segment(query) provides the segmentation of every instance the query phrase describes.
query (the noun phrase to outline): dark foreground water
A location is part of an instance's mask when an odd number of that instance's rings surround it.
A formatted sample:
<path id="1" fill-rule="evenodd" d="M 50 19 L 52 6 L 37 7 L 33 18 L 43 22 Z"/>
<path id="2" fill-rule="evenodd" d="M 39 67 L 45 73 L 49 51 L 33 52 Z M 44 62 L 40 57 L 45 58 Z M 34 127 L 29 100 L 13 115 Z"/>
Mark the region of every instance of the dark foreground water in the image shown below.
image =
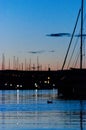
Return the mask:
<path id="1" fill-rule="evenodd" d="M 83 101 L 77 100 L 62 100 L 57 98 L 57 90 L 20 90 L 10 91 L 4 90 L 6 91 L 0 91 L 0 130 L 85 130 L 86 128 L 86 102 L 84 99 Z M 52 100 L 52 103 L 47 103 L 48 100 Z"/>

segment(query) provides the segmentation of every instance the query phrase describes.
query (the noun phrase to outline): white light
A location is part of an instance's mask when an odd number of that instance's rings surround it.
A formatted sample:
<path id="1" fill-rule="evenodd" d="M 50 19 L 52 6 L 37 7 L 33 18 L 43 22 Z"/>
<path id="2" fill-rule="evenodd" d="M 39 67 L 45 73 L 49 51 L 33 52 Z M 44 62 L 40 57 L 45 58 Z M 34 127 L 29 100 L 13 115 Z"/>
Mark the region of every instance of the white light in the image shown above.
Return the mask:
<path id="1" fill-rule="evenodd" d="M 12 84 L 9 85 L 12 86 Z"/>
<path id="2" fill-rule="evenodd" d="M 48 81 L 50 78 L 51 77 L 48 77 Z"/>
<path id="3" fill-rule="evenodd" d="M 16 86 L 19 87 L 19 85 Z"/>

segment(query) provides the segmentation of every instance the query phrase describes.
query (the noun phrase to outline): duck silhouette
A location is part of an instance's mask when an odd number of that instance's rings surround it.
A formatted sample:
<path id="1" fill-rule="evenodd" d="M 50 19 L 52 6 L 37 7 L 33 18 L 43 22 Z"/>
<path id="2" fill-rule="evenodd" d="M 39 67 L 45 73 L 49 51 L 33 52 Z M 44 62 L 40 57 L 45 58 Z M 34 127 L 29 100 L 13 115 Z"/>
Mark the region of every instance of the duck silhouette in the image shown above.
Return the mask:
<path id="1" fill-rule="evenodd" d="M 50 104 L 54 102 L 51 100 L 47 100 L 47 104 Z"/>

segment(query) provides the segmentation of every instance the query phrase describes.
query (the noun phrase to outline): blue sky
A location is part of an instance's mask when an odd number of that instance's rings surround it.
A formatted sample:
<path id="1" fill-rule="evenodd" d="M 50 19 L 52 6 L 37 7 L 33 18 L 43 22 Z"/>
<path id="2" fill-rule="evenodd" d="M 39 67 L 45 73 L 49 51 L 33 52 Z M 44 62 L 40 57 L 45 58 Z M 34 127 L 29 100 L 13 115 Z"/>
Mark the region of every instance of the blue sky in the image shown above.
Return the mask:
<path id="1" fill-rule="evenodd" d="M 39 62 L 45 67 L 49 65 L 53 68 L 60 68 L 62 64 L 67 48 L 70 38 L 64 37 L 59 38 L 53 37 L 47 37 L 46 34 L 57 33 L 65 32 L 72 33 L 73 29 L 81 2 L 81 0 L 0 0 L 0 63 L 2 60 L 2 55 L 4 52 L 6 66 L 8 66 L 8 61 L 10 57 L 11 62 L 13 61 L 13 57 L 19 57 L 20 62 L 24 62 L 25 58 L 26 58 L 28 63 L 31 58 L 32 65 L 37 63 L 37 55 L 39 58 Z M 38 53 L 33 54 L 29 52 L 37 51 Z M 41 53 L 39 53 L 40 50 Z"/>

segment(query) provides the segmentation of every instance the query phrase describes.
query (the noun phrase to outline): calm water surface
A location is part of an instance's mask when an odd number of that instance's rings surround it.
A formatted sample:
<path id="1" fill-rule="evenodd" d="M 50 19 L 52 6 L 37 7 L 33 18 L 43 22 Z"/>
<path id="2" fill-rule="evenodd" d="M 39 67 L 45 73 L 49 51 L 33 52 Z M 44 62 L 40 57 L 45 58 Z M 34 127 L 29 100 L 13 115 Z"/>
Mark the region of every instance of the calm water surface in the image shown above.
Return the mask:
<path id="1" fill-rule="evenodd" d="M 86 102 L 84 99 L 83 101 L 77 100 L 62 100 L 57 98 L 57 90 L 17 90 L 13 91 L 9 90 L 10 91 L 6 90 L 4 91 L 0 91 L 0 130 L 85 130 L 86 128 Z M 52 100 L 52 103 L 47 103 L 48 100 Z"/>

